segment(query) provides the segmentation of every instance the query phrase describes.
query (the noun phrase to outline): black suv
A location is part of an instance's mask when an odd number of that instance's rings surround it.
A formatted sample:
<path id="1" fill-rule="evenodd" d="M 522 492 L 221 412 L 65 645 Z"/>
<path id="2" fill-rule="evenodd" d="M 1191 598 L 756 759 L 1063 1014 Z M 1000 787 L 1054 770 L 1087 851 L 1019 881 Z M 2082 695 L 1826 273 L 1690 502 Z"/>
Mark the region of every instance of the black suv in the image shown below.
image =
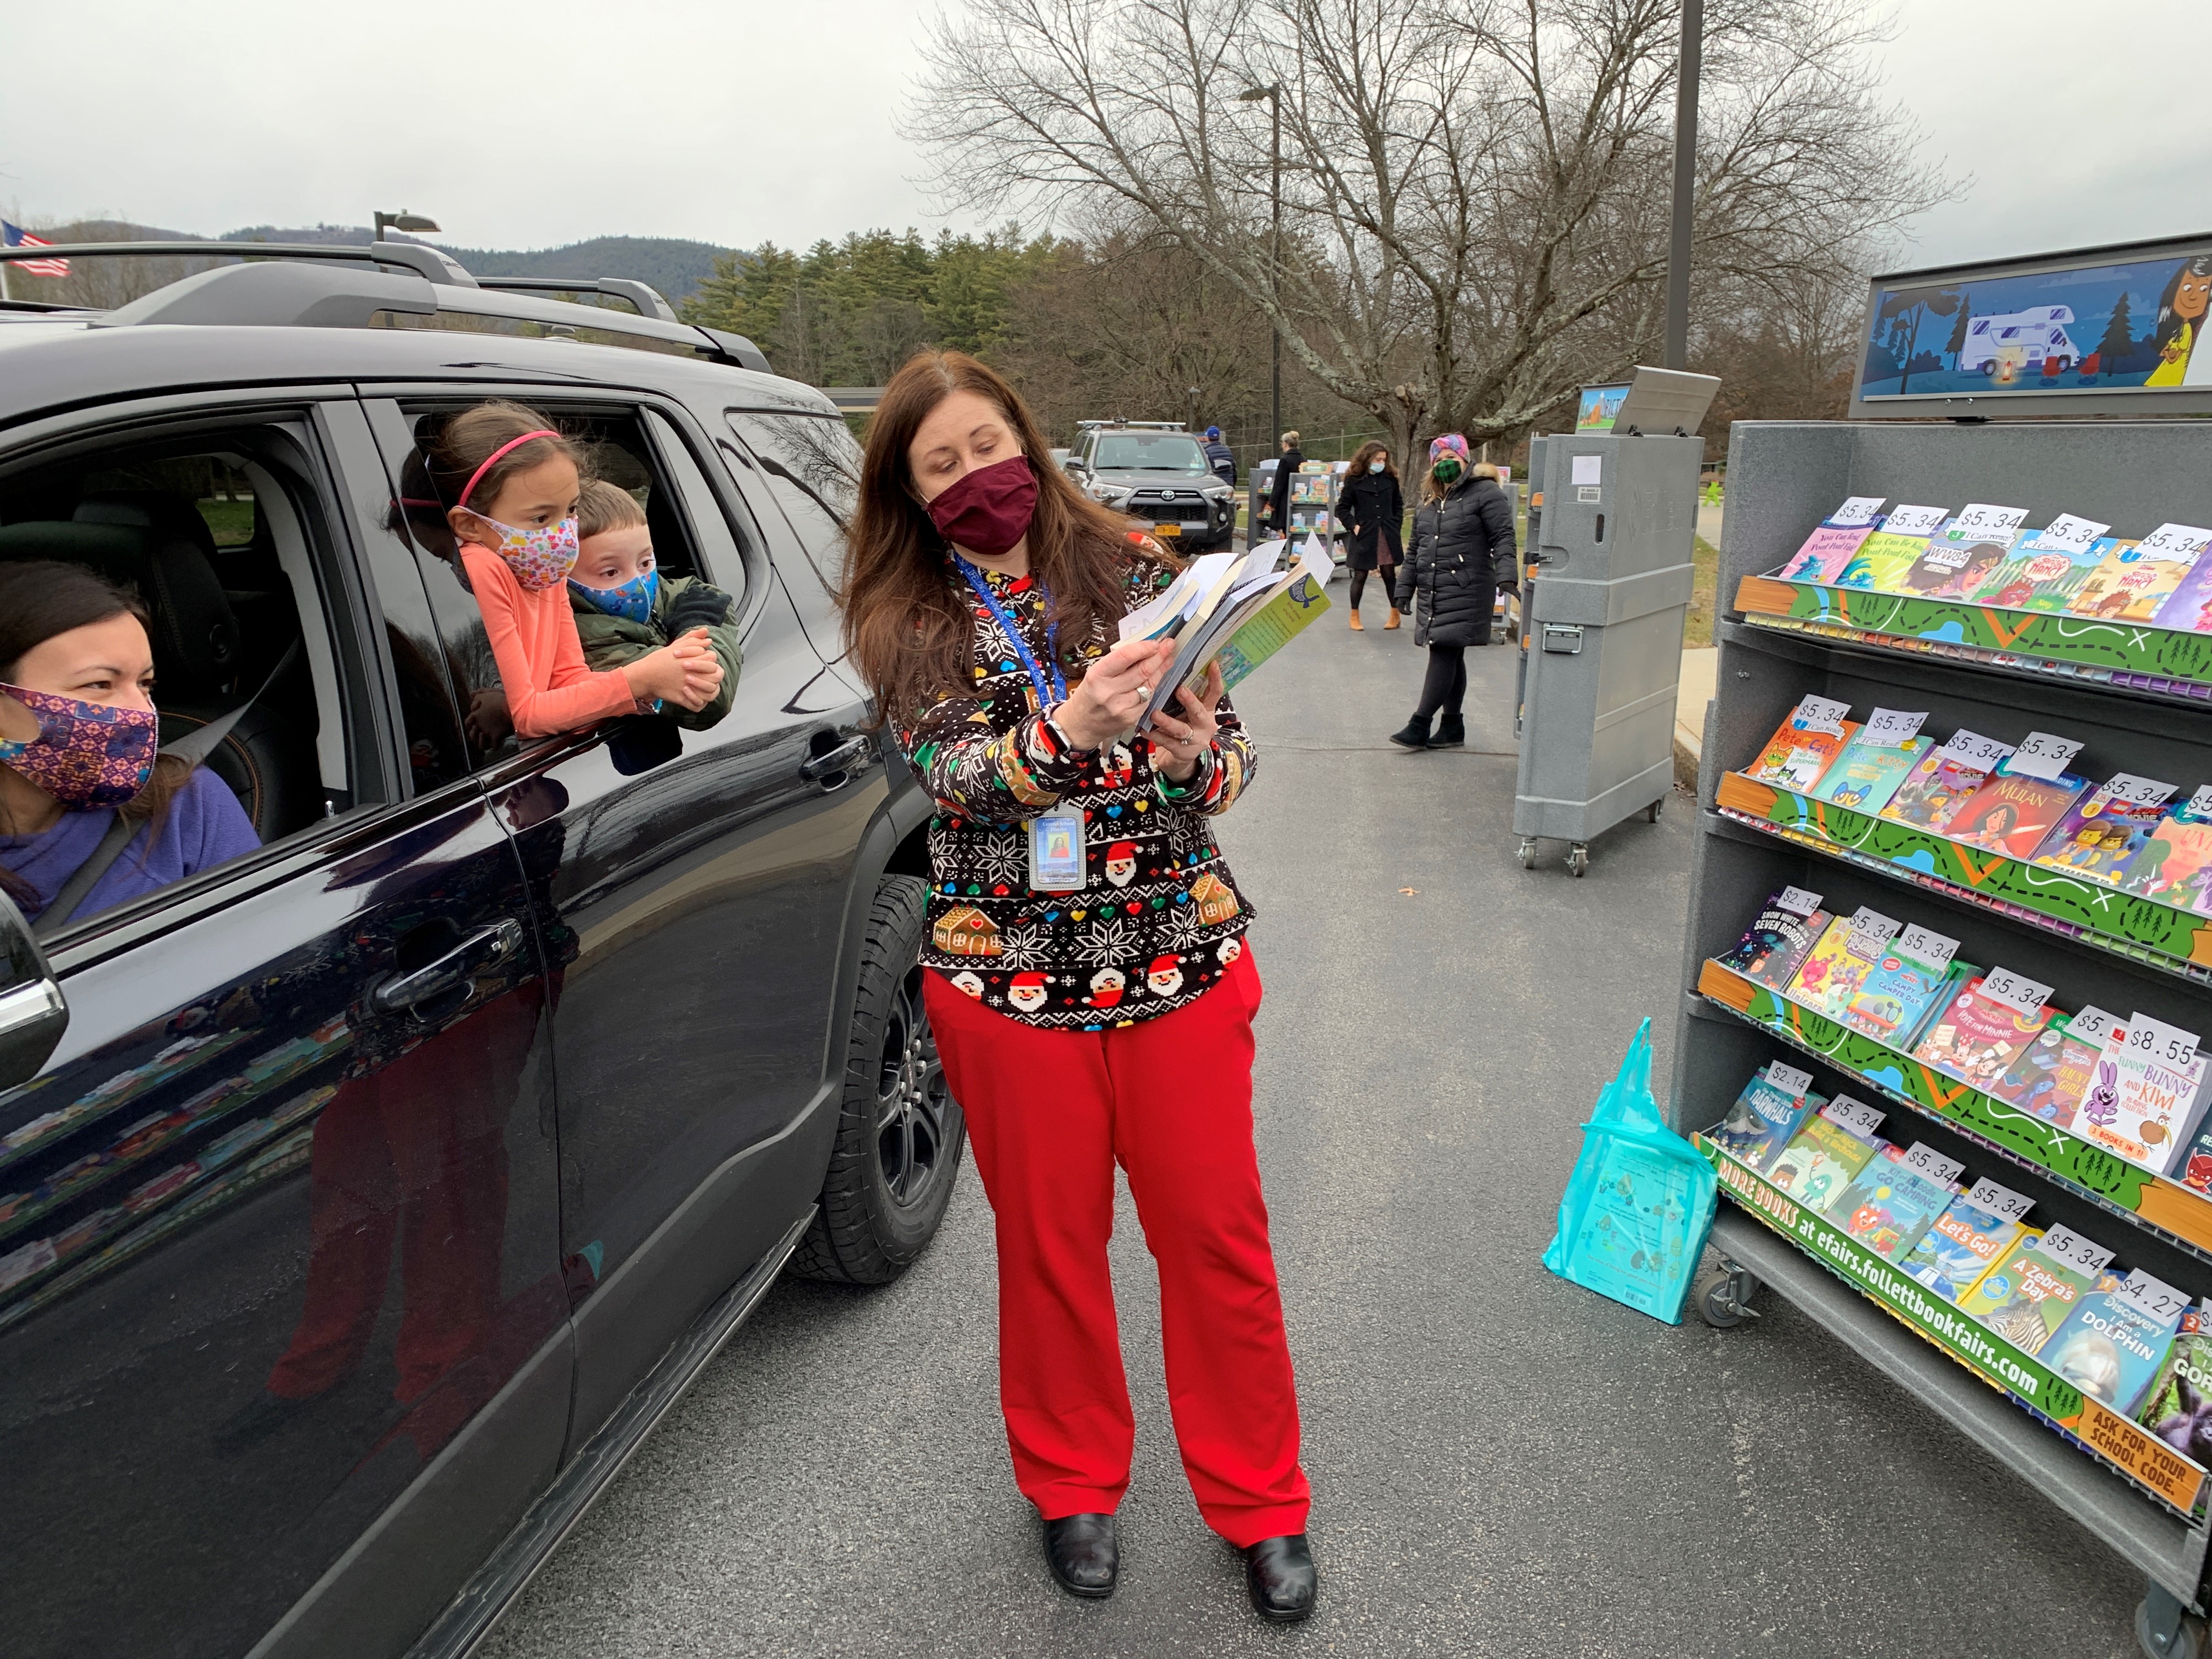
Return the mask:
<path id="1" fill-rule="evenodd" d="M 1200 441 L 1174 422 L 1079 422 L 1078 439 L 1064 464 L 1066 471 L 1095 499 L 1129 516 L 1133 522 L 1187 551 L 1203 551 L 1230 546 L 1236 531 L 1236 491 L 1211 470 Z"/>
<path id="2" fill-rule="evenodd" d="M 840 664 L 830 598 L 858 447 L 823 393 L 778 378 L 744 339 L 682 325 L 649 288 L 611 281 L 586 305 L 483 282 L 427 249 L 133 247 L 130 252 L 231 259 L 107 312 L 18 303 L 0 309 L 0 561 L 71 559 L 136 586 L 151 609 L 164 741 L 229 720 L 207 763 L 240 797 L 260 849 L 41 939 L 0 898 L 0 1504 L 12 1528 L 4 1649 L 11 1655 L 457 1655 L 471 1646 L 784 1267 L 860 1283 L 891 1279 L 931 1238 L 964 1147 L 918 994 L 928 802 Z M 408 529 L 425 434 L 483 398 L 521 398 L 591 447 L 597 469 L 643 499 L 660 565 L 733 593 L 744 662 L 731 712 L 705 732 L 641 715 L 553 739 L 515 740 L 477 607 L 452 563 Z"/>

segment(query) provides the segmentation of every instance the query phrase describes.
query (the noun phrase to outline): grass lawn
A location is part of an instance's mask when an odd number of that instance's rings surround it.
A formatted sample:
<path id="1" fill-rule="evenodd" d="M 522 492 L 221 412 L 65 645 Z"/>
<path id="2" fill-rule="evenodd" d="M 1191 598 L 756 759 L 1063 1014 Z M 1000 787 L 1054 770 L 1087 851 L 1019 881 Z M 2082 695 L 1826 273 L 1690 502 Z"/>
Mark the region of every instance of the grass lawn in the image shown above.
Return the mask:
<path id="1" fill-rule="evenodd" d="M 1702 538 L 1695 538 L 1693 550 L 1693 586 L 1690 604 L 1686 615 L 1684 641 L 1686 647 L 1711 646 L 1714 641 L 1719 550 Z"/>

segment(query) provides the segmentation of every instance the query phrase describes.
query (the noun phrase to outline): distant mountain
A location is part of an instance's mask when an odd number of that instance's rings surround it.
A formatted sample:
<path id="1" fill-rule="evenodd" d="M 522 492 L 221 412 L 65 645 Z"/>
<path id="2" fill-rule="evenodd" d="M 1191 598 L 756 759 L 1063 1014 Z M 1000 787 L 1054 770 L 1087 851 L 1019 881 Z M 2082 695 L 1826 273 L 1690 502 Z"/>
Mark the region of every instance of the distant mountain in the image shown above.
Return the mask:
<path id="1" fill-rule="evenodd" d="M 473 273 L 482 276 L 577 277 L 617 276 L 644 281 L 679 306 L 712 272 L 714 258 L 735 250 L 684 239 L 606 236 L 544 250 L 516 251 L 478 249 L 434 243 Z M 225 233 L 222 240 L 338 244 L 363 243 L 371 238 L 370 228 L 320 225 L 310 228 L 260 226 Z"/>

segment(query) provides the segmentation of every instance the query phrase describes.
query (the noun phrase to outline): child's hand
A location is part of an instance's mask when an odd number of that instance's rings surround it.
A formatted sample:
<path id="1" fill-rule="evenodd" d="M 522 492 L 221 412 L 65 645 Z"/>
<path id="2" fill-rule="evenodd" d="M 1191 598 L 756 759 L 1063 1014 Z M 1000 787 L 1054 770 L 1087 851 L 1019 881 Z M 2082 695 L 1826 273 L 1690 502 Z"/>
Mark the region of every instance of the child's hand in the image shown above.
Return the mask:
<path id="1" fill-rule="evenodd" d="M 634 697 L 644 703 L 658 698 L 695 711 L 705 706 L 719 690 L 722 677 L 720 664 L 708 643 L 704 629 L 695 629 L 666 646 L 622 667 Z"/>

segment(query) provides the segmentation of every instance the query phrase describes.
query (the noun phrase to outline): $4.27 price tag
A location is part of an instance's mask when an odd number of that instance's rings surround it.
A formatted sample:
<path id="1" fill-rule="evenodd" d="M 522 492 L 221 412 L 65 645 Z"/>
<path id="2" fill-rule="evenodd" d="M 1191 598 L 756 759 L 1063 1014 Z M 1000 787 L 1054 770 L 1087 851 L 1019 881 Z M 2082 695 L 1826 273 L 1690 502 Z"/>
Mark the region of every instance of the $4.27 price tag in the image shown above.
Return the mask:
<path id="1" fill-rule="evenodd" d="M 1982 983 L 1983 992 L 2030 1018 L 2040 1012 L 2052 994 L 2052 988 L 2004 968 L 1994 966 L 1984 974 Z"/>
<path id="2" fill-rule="evenodd" d="M 1975 1183 L 1967 1196 L 1967 1202 L 1972 1206 L 2005 1220 L 2020 1221 L 2032 1210 L 2033 1201 L 1984 1176 Z"/>
<path id="3" fill-rule="evenodd" d="M 1850 713 L 1850 704 L 1809 693 L 1802 699 L 1792 715 L 1791 725 L 1800 730 L 1822 732 L 1836 736 L 1843 735 L 1843 723 Z"/>
<path id="4" fill-rule="evenodd" d="M 2047 732 L 2032 732 L 2023 739 L 2006 763 L 2005 769 L 2011 775 L 2030 776 L 2046 781 L 2057 780 L 2064 771 L 2067 764 L 2083 746 L 2081 742 Z"/>
<path id="5" fill-rule="evenodd" d="M 2041 1254 L 2073 1268 L 2094 1279 L 2110 1263 L 2114 1252 L 2060 1224 L 2051 1227 L 2033 1248 Z"/>
<path id="6" fill-rule="evenodd" d="M 1963 1170 L 1963 1164 L 1942 1154 L 1924 1143 L 1916 1142 L 1904 1152 L 1900 1160 L 1903 1164 L 1930 1180 L 1947 1186 L 1954 1184 Z"/>
<path id="7" fill-rule="evenodd" d="M 1822 901 L 1822 896 L 1793 885 L 1784 887 L 1774 900 L 1775 907 L 1802 917 L 1809 917 L 1818 911 Z"/>
<path id="8" fill-rule="evenodd" d="M 2139 1267 L 2131 1271 L 2115 1294 L 2122 1300 L 2153 1321 L 2166 1326 L 2177 1325 L 2190 1304 L 2189 1297 Z"/>
<path id="9" fill-rule="evenodd" d="M 1778 1060 L 1770 1061 L 1765 1070 L 1766 1079 L 1793 1099 L 1801 1099 L 1810 1089 L 1814 1081 L 1813 1075 L 1808 1072 Z"/>
<path id="10" fill-rule="evenodd" d="M 2132 1054 L 2176 1071 L 2186 1070 L 2197 1058 L 2198 1048 L 2197 1034 L 2168 1024 L 2138 1011 L 2128 1021 L 2124 1048 Z"/>
<path id="11" fill-rule="evenodd" d="M 1998 763 L 2012 752 L 2010 746 L 1960 727 L 1943 746 L 1941 754 L 1962 764 L 1985 772 L 1993 769 Z"/>
<path id="12" fill-rule="evenodd" d="M 1859 735 L 1859 740 L 1870 745 L 1893 748 L 1903 747 L 1918 733 L 1928 717 L 1925 712 L 1914 713 L 1877 708 L 1870 714 Z"/>
<path id="13" fill-rule="evenodd" d="M 1852 1097 L 1838 1093 L 1821 1110 L 1821 1115 L 1862 1139 L 1871 1139 L 1886 1117 L 1885 1113 Z"/>
<path id="14" fill-rule="evenodd" d="M 1904 928 L 1896 939 L 1896 949 L 1899 954 L 1939 972 L 1947 968 L 1954 957 L 1960 943 L 1917 923 Z"/>

